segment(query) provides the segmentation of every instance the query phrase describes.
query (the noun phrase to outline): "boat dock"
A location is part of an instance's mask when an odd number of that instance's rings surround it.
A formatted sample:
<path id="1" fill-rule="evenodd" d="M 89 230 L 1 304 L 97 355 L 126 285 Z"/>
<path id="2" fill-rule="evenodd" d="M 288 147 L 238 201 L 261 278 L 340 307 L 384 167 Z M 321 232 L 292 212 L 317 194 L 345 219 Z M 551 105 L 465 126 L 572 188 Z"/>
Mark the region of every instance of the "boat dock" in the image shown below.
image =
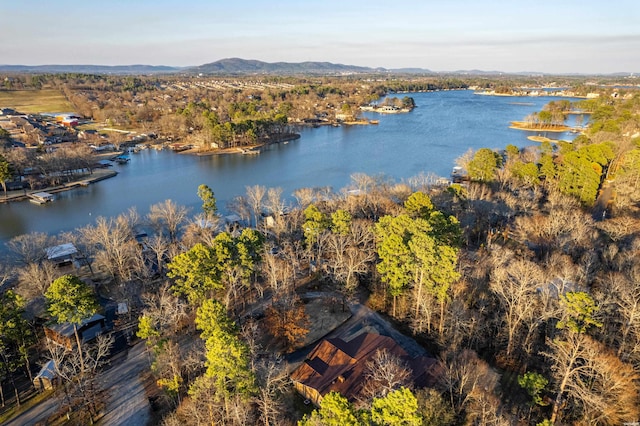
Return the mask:
<path id="1" fill-rule="evenodd" d="M 255 155 L 260 154 L 260 151 L 261 150 L 253 148 L 255 149 L 242 149 L 242 154 L 247 155 Z"/>
<path id="2" fill-rule="evenodd" d="M 113 161 L 119 164 L 125 164 L 129 162 L 130 161 L 130 157 L 126 155 L 122 154 L 121 155 L 114 157 L 112 161 Z"/>
<path id="3" fill-rule="evenodd" d="M 31 202 L 39 204 L 43 204 L 54 201 L 54 195 L 51 194 L 47 192 L 39 192 L 35 193 L 27 194 Z"/>

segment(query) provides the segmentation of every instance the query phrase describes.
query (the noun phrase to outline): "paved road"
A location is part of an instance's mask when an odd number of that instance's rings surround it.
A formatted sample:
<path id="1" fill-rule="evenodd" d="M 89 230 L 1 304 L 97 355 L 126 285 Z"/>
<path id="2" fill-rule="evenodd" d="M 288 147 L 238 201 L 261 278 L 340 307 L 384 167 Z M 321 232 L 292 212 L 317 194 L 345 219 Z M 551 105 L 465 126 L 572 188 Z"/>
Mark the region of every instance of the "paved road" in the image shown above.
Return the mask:
<path id="1" fill-rule="evenodd" d="M 112 367 L 101 374 L 99 381 L 109 393 L 105 415 L 98 424 L 108 426 L 146 426 L 150 419 L 150 407 L 143 384 L 139 378 L 140 374 L 149 369 L 149 362 L 145 350 L 144 342 L 140 342 L 129 349 L 114 356 L 111 361 Z M 6 423 L 5 426 L 15 426 L 34 425 L 45 420 L 55 412 L 59 402 L 57 398 L 51 397 Z"/>
<path id="2" fill-rule="evenodd" d="M 599 221 L 606 219 L 608 215 L 607 209 L 612 201 L 614 193 L 613 189 L 611 185 L 605 185 L 602 189 L 598 197 L 597 198 L 592 211 L 592 216 L 594 220 Z"/>
<path id="3" fill-rule="evenodd" d="M 5 426 L 15 426 L 34 425 L 40 422 L 44 422 L 49 416 L 53 415 L 58 406 L 59 400 L 54 397 L 50 397 L 50 398 L 22 413 L 5 424 Z"/>
<path id="4" fill-rule="evenodd" d="M 101 375 L 100 380 L 103 386 L 109 393 L 105 415 L 98 424 L 112 426 L 146 426 L 151 418 L 149 401 L 145 393 L 144 385 L 140 379 L 140 375 L 150 368 L 144 342 L 139 342 L 129 349 L 125 359 L 120 360 L 117 355 L 111 362 L 112 367 Z"/>

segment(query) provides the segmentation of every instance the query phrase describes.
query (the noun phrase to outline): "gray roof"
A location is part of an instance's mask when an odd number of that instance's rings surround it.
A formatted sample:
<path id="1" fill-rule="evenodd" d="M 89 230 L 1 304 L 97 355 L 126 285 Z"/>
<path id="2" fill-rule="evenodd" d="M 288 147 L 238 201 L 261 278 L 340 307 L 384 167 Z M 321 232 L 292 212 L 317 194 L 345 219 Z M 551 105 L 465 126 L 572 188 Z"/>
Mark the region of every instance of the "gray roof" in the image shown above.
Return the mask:
<path id="1" fill-rule="evenodd" d="M 48 328 L 54 331 L 58 334 L 66 337 L 70 337 L 74 335 L 73 323 L 68 322 L 60 324 L 56 324 L 48 327 Z M 105 319 L 104 315 L 95 314 L 89 318 L 84 320 L 79 324 L 77 324 L 77 328 L 80 329 L 86 325 Z"/>
<path id="2" fill-rule="evenodd" d="M 62 258 L 76 254 L 78 252 L 76 248 L 73 243 L 68 243 L 50 247 L 45 249 L 48 259 L 51 260 Z"/>
<path id="3" fill-rule="evenodd" d="M 55 363 L 53 360 L 49 360 L 46 364 L 44 364 L 42 368 L 35 378 L 33 379 L 35 380 L 41 378 L 51 380 L 56 377 Z"/>

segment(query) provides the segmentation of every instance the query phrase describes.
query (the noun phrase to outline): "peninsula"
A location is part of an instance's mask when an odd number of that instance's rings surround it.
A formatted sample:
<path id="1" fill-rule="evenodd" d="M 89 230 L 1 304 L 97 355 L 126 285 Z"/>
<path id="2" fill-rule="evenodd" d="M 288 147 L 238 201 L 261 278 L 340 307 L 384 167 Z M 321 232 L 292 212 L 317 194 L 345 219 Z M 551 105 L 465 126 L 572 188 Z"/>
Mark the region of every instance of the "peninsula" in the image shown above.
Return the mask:
<path id="1" fill-rule="evenodd" d="M 530 131 L 558 132 L 559 133 L 571 131 L 573 128 L 564 124 L 554 124 L 532 123 L 527 122 L 523 121 L 513 121 L 509 127 L 510 128 L 519 130 Z"/>

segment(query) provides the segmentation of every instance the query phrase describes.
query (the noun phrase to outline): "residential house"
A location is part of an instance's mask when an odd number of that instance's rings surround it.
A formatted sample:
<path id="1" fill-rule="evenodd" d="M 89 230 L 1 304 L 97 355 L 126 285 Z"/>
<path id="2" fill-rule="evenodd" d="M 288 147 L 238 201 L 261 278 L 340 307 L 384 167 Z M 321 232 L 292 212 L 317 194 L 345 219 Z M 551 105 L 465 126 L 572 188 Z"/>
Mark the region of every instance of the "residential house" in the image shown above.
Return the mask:
<path id="1" fill-rule="evenodd" d="M 70 350 L 76 346 L 76 339 L 74 331 L 74 324 L 70 323 L 48 325 L 45 328 L 45 337 L 51 342 L 65 347 Z M 77 324 L 78 336 L 82 343 L 89 342 L 93 340 L 102 333 L 107 330 L 105 316 L 98 314 L 94 314 L 93 316 Z"/>
<path id="2" fill-rule="evenodd" d="M 352 402 L 357 400 L 366 382 L 366 368 L 368 361 L 372 360 L 378 351 L 385 350 L 403 360 L 412 371 L 411 380 L 415 386 L 419 388 L 433 385 L 438 375 L 439 368 L 436 360 L 425 356 L 411 358 L 404 349 L 389 337 L 371 333 L 362 333 L 347 342 L 339 338 L 325 339 L 315 347 L 306 360 L 292 373 L 291 378 L 297 391 L 305 398 L 318 406 L 326 394 L 332 391 L 338 392 Z"/>

